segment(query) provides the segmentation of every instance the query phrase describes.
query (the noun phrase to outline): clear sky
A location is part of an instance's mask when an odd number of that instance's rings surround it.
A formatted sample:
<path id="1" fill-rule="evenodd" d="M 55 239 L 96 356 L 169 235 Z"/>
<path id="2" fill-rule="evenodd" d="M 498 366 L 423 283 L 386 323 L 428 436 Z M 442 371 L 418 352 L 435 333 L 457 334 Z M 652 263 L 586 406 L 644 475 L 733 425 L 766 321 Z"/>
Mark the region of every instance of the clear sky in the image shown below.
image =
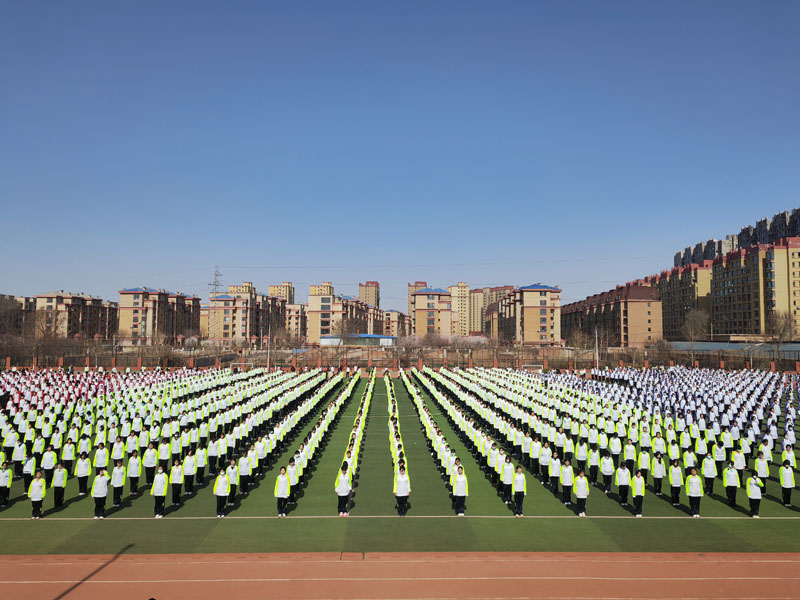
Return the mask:
<path id="1" fill-rule="evenodd" d="M 0 204 L 2 211 L 0 292 L 30 295 L 61 288 L 115 299 L 120 288 L 145 285 L 207 296 L 215 264 L 225 285 L 248 280 L 265 292 L 268 284 L 291 279 L 304 299 L 310 283 L 332 280 L 339 292 L 354 294 L 359 281 L 380 281 L 384 307 L 406 309 L 406 282 L 423 279 L 438 287 L 464 280 L 473 286 L 540 282 L 562 286 L 568 301 L 671 266 L 673 252 L 691 243 L 733 232 L 763 216 L 800 205 L 800 3 L 796 2 L 285 2 L 5 2 L 0 10 Z"/>

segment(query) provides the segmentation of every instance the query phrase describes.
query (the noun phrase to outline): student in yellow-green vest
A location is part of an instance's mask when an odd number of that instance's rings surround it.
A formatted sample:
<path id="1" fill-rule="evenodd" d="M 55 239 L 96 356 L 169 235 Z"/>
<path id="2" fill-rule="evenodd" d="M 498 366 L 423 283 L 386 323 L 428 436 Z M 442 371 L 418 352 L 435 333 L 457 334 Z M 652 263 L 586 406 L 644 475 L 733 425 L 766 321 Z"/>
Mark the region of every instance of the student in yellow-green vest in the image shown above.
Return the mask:
<path id="1" fill-rule="evenodd" d="M 693 518 L 700 518 L 700 503 L 703 496 L 704 496 L 703 481 L 697 473 L 696 467 L 692 467 L 689 474 L 686 478 L 685 484 L 687 496 L 689 497 L 690 507 L 690 511 Z"/>
<path id="2" fill-rule="evenodd" d="M 749 500 L 751 517 L 755 518 L 759 518 L 759 512 L 764 486 L 755 469 L 751 473 L 751 477 L 748 478 L 746 482 L 746 490 Z"/>
<path id="3" fill-rule="evenodd" d="M 523 511 L 523 504 L 525 497 L 527 494 L 527 487 L 526 478 L 521 465 L 517 465 L 512 485 L 513 489 L 514 507 L 514 514 L 516 518 L 521 518 L 524 516 Z"/>
<path id="4" fill-rule="evenodd" d="M 282 518 L 286 517 L 286 513 L 290 491 L 290 483 L 285 465 L 281 467 L 275 483 L 274 495 L 277 501 L 277 507 L 278 517 Z"/>
<path id="5" fill-rule="evenodd" d="M 110 477 L 107 473 L 105 468 L 101 467 L 92 484 L 91 491 L 91 496 L 94 500 L 95 504 L 95 508 L 94 519 L 105 519 L 105 509 L 108 492 Z"/>
<path id="6" fill-rule="evenodd" d="M 156 471 L 151 488 L 151 494 L 154 498 L 154 514 L 155 518 L 163 518 L 164 514 L 164 510 L 165 500 L 169 486 L 169 477 L 165 471 L 163 466 L 159 464 Z"/>
<path id="7" fill-rule="evenodd" d="M 465 501 L 469 494 L 468 483 L 468 479 L 464 472 L 463 466 L 459 466 L 456 473 L 453 474 L 451 484 L 454 501 L 454 509 L 457 515 L 463 517 L 465 513 Z"/>
<path id="8" fill-rule="evenodd" d="M 230 483 L 224 467 L 221 467 L 213 485 L 212 492 L 216 499 L 216 514 L 217 518 L 223 518 L 225 515 L 225 509 L 230 491 Z"/>
<path id="9" fill-rule="evenodd" d="M 641 518 L 643 515 L 643 501 L 645 493 L 646 484 L 646 480 L 641 469 L 637 469 L 631 483 L 631 489 L 633 500 L 635 517 Z"/>
<path id="10" fill-rule="evenodd" d="M 42 518 L 42 504 L 46 494 L 46 482 L 42 475 L 41 471 L 37 470 L 27 490 L 27 495 L 31 502 L 32 508 L 32 520 L 37 520 Z"/>
<path id="11" fill-rule="evenodd" d="M 9 466 L 8 462 L 3 461 L 0 471 L 0 508 L 5 508 L 8 504 L 8 500 L 13 478 L 13 471 Z"/>
<path id="12" fill-rule="evenodd" d="M 337 496 L 339 517 L 349 517 L 349 506 L 348 508 L 350 494 L 352 490 L 352 476 L 348 469 L 348 463 L 344 462 L 339 473 L 337 475 L 335 482 L 334 490 Z"/>
<path id="13" fill-rule="evenodd" d="M 779 479 L 782 491 L 782 502 L 785 507 L 791 507 L 791 497 L 792 491 L 795 486 L 795 480 L 794 471 L 789 460 L 787 459 L 783 461 L 783 463 L 779 470 Z"/>
<path id="14" fill-rule="evenodd" d="M 54 497 L 54 509 L 62 508 L 64 504 L 64 498 L 68 475 L 68 471 L 62 462 L 58 462 L 53 473 L 53 479 L 52 486 Z"/>
<path id="15" fill-rule="evenodd" d="M 738 472 L 734 467 L 732 459 L 730 460 L 727 465 L 722 474 L 723 483 L 724 483 L 729 506 L 734 507 L 736 506 L 736 495 L 740 485 L 740 480 Z"/>
<path id="16" fill-rule="evenodd" d="M 408 498 L 411 492 L 410 480 L 404 465 L 400 465 L 397 474 L 395 475 L 393 487 L 393 493 L 396 499 L 398 514 L 401 518 L 407 514 Z"/>

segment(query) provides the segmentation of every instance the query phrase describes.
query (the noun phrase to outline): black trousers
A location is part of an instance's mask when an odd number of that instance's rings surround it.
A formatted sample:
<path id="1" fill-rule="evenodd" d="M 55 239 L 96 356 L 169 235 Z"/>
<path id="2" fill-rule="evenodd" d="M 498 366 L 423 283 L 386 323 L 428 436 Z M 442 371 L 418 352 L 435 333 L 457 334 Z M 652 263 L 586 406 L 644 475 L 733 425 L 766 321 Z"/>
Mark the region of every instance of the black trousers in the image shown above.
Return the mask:
<path id="1" fill-rule="evenodd" d="M 9 488 L 3 485 L 0 489 L 0 506 L 7 506 L 9 495 Z"/>
<path id="2" fill-rule="evenodd" d="M 587 499 L 578 497 L 576 500 L 577 504 L 577 511 L 580 515 L 580 513 L 585 513 L 586 509 L 586 503 Z"/>
<path id="3" fill-rule="evenodd" d="M 231 484 L 230 487 L 230 492 L 228 498 L 229 505 L 230 504 L 234 504 L 237 490 L 237 485 L 235 484 Z"/>
<path id="4" fill-rule="evenodd" d="M 620 503 L 627 504 L 629 489 L 629 485 L 618 485 L 619 491 Z"/>
<path id="5" fill-rule="evenodd" d="M 184 477 L 184 481 L 186 488 L 186 492 L 190 494 L 191 493 L 193 492 L 194 486 L 194 475 L 185 475 Z"/>
<path id="6" fill-rule="evenodd" d="M 146 466 L 145 469 L 145 479 L 146 485 L 150 485 L 153 483 L 155 471 L 155 466 L 151 467 Z"/>
<path id="7" fill-rule="evenodd" d="M 525 496 L 525 492 L 518 492 L 520 491 L 514 493 L 514 514 L 519 515 L 523 515 L 523 504 Z"/>
<path id="8" fill-rule="evenodd" d="M 705 477 L 705 493 L 709 495 L 713 495 L 714 482 L 714 478 L 712 477 Z"/>
<path id="9" fill-rule="evenodd" d="M 465 513 L 465 506 L 466 496 L 456 495 L 454 498 L 454 509 L 457 514 Z"/>
<path id="10" fill-rule="evenodd" d="M 689 496 L 690 507 L 690 511 L 692 515 L 699 514 L 700 512 L 700 506 L 701 496 Z"/>
<path id="11" fill-rule="evenodd" d="M 550 479 L 550 485 L 553 491 L 557 494 L 558 492 L 558 485 L 560 477 L 558 476 L 551 476 Z"/>
<path id="12" fill-rule="evenodd" d="M 53 487 L 54 497 L 54 507 L 58 508 L 62 507 L 64 502 L 65 488 L 63 487 Z"/>
<path id="13" fill-rule="evenodd" d="M 633 499 L 634 504 L 635 514 L 642 514 L 643 504 L 643 496 L 634 496 Z"/>
<path id="14" fill-rule="evenodd" d="M 41 517 L 42 511 L 41 511 L 43 500 L 31 500 L 32 508 L 32 517 Z"/>
<path id="15" fill-rule="evenodd" d="M 113 504 L 116 506 L 120 504 L 121 504 L 121 500 L 123 489 L 122 485 L 118 487 L 113 487 Z"/>
<path id="16" fill-rule="evenodd" d="M 95 503 L 95 511 L 94 513 L 96 517 L 105 516 L 105 511 L 106 497 L 99 498 L 95 497 L 94 499 Z"/>
<path id="17" fill-rule="evenodd" d="M 751 498 L 749 500 L 751 517 L 753 515 L 758 515 L 760 507 L 761 499 Z"/>
<path id="18" fill-rule="evenodd" d="M 792 490 L 793 488 L 782 487 L 782 503 L 785 505 L 790 505 L 791 503 L 791 496 Z"/>
<path id="19" fill-rule="evenodd" d="M 654 485 L 654 489 L 656 493 L 657 494 L 661 494 L 662 490 L 663 478 L 659 477 L 653 479 Z"/>
<path id="20" fill-rule="evenodd" d="M 611 490 L 612 480 L 612 476 L 610 475 L 605 475 L 604 473 L 603 478 L 603 488 L 605 492 L 609 492 Z"/>
<path id="21" fill-rule="evenodd" d="M 80 476 L 82 477 L 78 477 L 79 494 L 80 493 L 86 494 L 87 493 L 88 485 L 88 476 Z"/>
<path id="22" fill-rule="evenodd" d="M 398 496 L 396 497 L 398 513 L 400 516 L 404 516 L 406 514 L 407 510 L 408 496 Z"/>
<path id="23" fill-rule="evenodd" d="M 566 503 L 571 502 L 571 498 L 572 486 L 570 485 L 563 485 L 562 488 L 562 501 Z"/>
<path id="24" fill-rule="evenodd" d="M 227 502 L 227 496 L 223 495 L 217 495 L 216 498 L 216 514 L 219 515 L 225 514 L 224 513 L 225 506 Z"/>
<path id="25" fill-rule="evenodd" d="M 502 484 L 503 494 L 503 499 L 506 503 L 511 501 L 512 489 L 512 484 Z"/>
<path id="26" fill-rule="evenodd" d="M 736 502 L 737 486 L 726 486 L 726 493 L 728 500 L 729 506 L 736 506 Z"/>
<path id="27" fill-rule="evenodd" d="M 171 484 L 172 494 L 172 504 L 180 504 L 181 498 L 181 483 L 176 483 Z"/>
<path id="28" fill-rule="evenodd" d="M 337 496 L 338 500 L 338 512 L 343 513 L 347 512 L 348 502 L 349 498 L 349 494 L 347 495 L 341 495 Z"/>
<path id="29" fill-rule="evenodd" d="M 139 477 L 138 476 L 136 477 L 131 477 L 129 478 L 130 486 L 130 490 L 131 494 L 137 494 L 138 492 Z"/>
<path id="30" fill-rule="evenodd" d="M 678 504 L 680 495 L 681 487 L 679 486 L 671 486 L 671 498 L 672 504 Z"/>
<path id="31" fill-rule="evenodd" d="M 287 507 L 288 503 L 288 498 L 284 498 L 278 497 L 277 500 L 277 510 L 279 515 L 286 514 Z"/>
<path id="32" fill-rule="evenodd" d="M 53 487 L 52 486 L 52 484 L 54 469 L 44 469 L 43 472 L 47 488 Z"/>
<path id="33" fill-rule="evenodd" d="M 596 465 L 592 465 L 589 469 L 589 478 L 591 483 L 597 483 L 598 479 L 597 480 L 598 472 L 598 466 Z"/>
<path id="34" fill-rule="evenodd" d="M 154 515 L 164 515 L 165 496 L 154 496 Z"/>
<path id="35" fill-rule="evenodd" d="M 196 482 L 197 480 L 198 485 L 202 485 L 204 481 L 204 477 L 205 467 L 197 467 Z"/>

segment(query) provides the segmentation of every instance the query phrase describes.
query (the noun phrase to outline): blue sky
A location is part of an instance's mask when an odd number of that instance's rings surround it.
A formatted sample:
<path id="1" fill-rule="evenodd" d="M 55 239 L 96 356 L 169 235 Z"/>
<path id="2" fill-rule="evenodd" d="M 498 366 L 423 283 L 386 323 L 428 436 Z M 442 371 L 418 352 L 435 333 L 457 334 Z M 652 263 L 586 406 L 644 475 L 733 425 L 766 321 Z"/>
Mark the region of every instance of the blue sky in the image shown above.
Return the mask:
<path id="1" fill-rule="evenodd" d="M 292 279 L 304 299 L 309 284 L 330 279 L 342 293 L 356 293 L 358 281 L 379 280 L 385 308 L 406 308 L 406 282 L 423 279 L 438 287 L 464 280 L 474 286 L 542 282 L 562 286 L 568 301 L 671 266 L 673 252 L 690 243 L 736 231 L 760 217 L 800 205 L 800 2 L 556 2 L 196 2 L 6 2 L 0 10 L 0 194 L 3 222 L 0 292 L 26 295 L 62 288 L 114 299 L 123 287 L 145 285 L 205 295 L 216 264 L 226 284 L 249 280 L 265 291 L 268 284 Z"/>

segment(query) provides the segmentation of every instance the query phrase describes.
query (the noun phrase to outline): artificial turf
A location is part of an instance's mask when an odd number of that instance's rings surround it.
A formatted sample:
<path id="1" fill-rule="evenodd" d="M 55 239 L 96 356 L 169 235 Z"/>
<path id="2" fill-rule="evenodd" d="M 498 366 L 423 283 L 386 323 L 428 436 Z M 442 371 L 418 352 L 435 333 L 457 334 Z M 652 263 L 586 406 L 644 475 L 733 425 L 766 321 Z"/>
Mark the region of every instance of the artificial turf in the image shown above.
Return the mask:
<path id="1" fill-rule="evenodd" d="M 226 519 L 215 519 L 214 499 L 207 484 L 160 520 L 153 520 L 149 488 L 139 497 L 126 499 L 121 509 L 109 509 L 105 521 L 92 520 L 93 504 L 89 497 L 77 498 L 75 479 L 69 480 L 66 508 L 53 513 L 51 494 L 45 499 L 45 519 L 30 522 L 30 505 L 22 493 L 22 483 L 15 480 L 11 494 L 12 504 L 0 513 L 0 551 L 6 554 L 87 553 L 135 553 L 369 551 L 743 551 L 796 551 L 800 532 L 800 511 L 782 507 L 776 497 L 778 481 L 771 479 L 758 521 L 745 515 L 746 495 L 739 490 L 739 509 L 729 508 L 722 497 L 724 490 L 718 481 L 717 497 L 702 499 L 702 519 L 689 519 L 684 494 L 681 508 L 673 508 L 666 497 L 656 497 L 649 488 L 644 504 L 645 519 L 634 519 L 629 511 L 617 503 L 615 494 L 607 497 L 594 487 L 588 502 L 588 519 L 581 519 L 529 474 L 524 519 L 514 519 L 430 396 L 422 395 L 446 438 L 463 462 L 470 484 L 466 518 L 454 517 L 447 491 L 429 451 L 414 404 L 406 392 L 401 379 L 394 380 L 401 431 L 409 466 L 412 488 L 408 517 L 397 518 L 392 493 L 393 475 L 389 448 L 387 398 L 384 382 L 377 379 L 369 412 L 351 518 L 337 518 L 333 485 L 366 382 L 362 379 L 334 422 L 306 475 L 306 484 L 286 519 L 276 519 L 273 492 L 277 469 L 287 461 L 326 403 L 320 403 L 307 425 L 298 429 L 283 456 L 279 457 L 247 496 L 240 498 Z"/>

